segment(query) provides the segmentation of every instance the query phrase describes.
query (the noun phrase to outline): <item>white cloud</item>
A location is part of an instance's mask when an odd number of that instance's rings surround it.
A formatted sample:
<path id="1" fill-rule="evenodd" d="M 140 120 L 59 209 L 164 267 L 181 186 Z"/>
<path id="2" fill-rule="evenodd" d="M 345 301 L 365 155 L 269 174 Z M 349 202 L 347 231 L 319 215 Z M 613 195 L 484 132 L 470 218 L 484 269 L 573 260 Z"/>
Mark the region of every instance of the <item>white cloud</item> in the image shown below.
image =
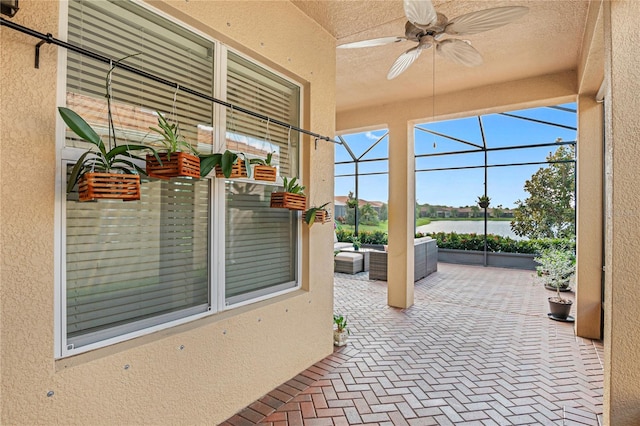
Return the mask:
<path id="1" fill-rule="evenodd" d="M 365 137 L 371 140 L 377 141 L 380 137 L 380 136 L 374 134 L 373 132 L 369 131 L 365 133 Z"/>

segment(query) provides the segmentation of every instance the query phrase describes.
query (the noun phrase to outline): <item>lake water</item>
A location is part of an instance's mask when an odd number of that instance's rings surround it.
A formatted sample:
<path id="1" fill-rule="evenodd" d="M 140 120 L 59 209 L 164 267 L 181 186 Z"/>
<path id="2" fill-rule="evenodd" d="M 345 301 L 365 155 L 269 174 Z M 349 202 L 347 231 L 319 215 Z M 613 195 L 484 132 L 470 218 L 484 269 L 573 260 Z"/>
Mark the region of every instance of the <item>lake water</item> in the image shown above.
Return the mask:
<path id="1" fill-rule="evenodd" d="M 444 232 L 469 233 L 484 234 L 484 221 L 432 221 L 430 224 L 417 227 L 417 231 L 423 233 Z M 526 239 L 517 236 L 512 231 L 510 227 L 510 221 L 487 221 L 487 233 L 509 237 L 517 240 Z"/>

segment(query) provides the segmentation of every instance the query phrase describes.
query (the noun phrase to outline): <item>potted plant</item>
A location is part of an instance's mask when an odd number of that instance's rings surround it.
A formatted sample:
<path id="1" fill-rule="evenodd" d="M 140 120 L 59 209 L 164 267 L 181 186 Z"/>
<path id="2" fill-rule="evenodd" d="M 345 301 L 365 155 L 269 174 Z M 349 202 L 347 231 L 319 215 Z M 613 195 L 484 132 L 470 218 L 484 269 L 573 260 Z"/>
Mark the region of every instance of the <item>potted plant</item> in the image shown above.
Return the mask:
<path id="1" fill-rule="evenodd" d="M 302 218 L 309 226 L 312 226 L 315 221 L 322 224 L 331 221 L 331 216 L 328 210 L 324 207 L 330 203 L 326 203 L 318 207 L 313 207 L 307 210 L 303 213 Z"/>
<path id="2" fill-rule="evenodd" d="M 541 264 L 537 268 L 538 274 L 543 280 L 546 288 L 555 289 L 557 296 L 548 298 L 550 309 L 550 318 L 563 321 L 570 320 L 569 314 L 573 302 L 569 299 L 561 297 L 560 293 L 561 289 L 568 289 L 571 280 L 575 273 L 575 255 L 569 251 L 554 249 L 543 250 L 541 255 L 533 260 Z"/>
<path id="3" fill-rule="evenodd" d="M 272 165 L 273 152 L 267 154 L 265 159 L 258 158 L 250 160 L 250 164 L 254 164 L 253 171 L 254 179 L 257 180 L 275 182 L 277 177 L 277 171 L 276 167 Z"/>
<path id="4" fill-rule="evenodd" d="M 283 192 L 274 192 L 271 194 L 270 207 L 275 208 L 287 208 L 291 210 L 297 210 L 304 211 L 306 208 L 306 197 L 303 191 L 306 188 L 297 183 L 297 179 L 295 176 L 289 180 L 284 176 L 283 181 L 284 188 Z"/>
<path id="5" fill-rule="evenodd" d="M 477 200 L 478 205 L 482 208 L 486 208 L 488 207 L 490 203 L 490 199 L 489 197 L 485 195 L 482 195 L 478 197 L 478 202 Z"/>
<path id="6" fill-rule="evenodd" d="M 360 247 L 361 247 L 362 243 L 359 237 L 360 236 L 354 235 L 350 237 L 353 247 L 354 251 L 359 251 Z"/>
<path id="7" fill-rule="evenodd" d="M 200 178 L 200 160 L 198 156 L 198 152 L 179 134 L 179 129 L 176 123 L 169 123 L 162 113 L 157 110 L 158 122 L 158 127 L 150 127 L 150 130 L 154 131 L 162 136 L 161 143 L 165 149 L 157 155 L 147 154 L 146 161 L 146 171 L 148 176 L 163 179 L 168 179 L 172 177 L 184 176 L 196 178 Z"/>
<path id="8" fill-rule="evenodd" d="M 211 171 L 215 169 L 215 176 L 218 178 L 246 178 L 251 176 L 251 168 L 247 166 L 248 162 L 245 154 L 241 153 L 237 154 L 226 149 L 224 153 L 204 154 L 200 154 L 200 176 L 203 177 L 207 176 Z M 239 154 L 245 158 L 243 159 L 239 158 Z"/>
<path id="9" fill-rule="evenodd" d="M 347 344 L 348 337 L 350 332 L 347 328 L 347 322 L 346 318 L 342 315 L 335 315 L 334 313 L 333 318 L 335 326 L 336 326 L 333 333 L 334 345 L 339 347 Z"/>
<path id="10" fill-rule="evenodd" d="M 98 147 L 97 152 L 91 149 L 82 154 L 73 167 L 67 185 L 67 193 L 71 192 L 76 184 L 78 184 L 79 201 L 91 201 L 97 199 L 111 199 L 134 200 L 140 199 L 140 174 L 145 174 L 144 170 L 137 166 L 132 160 L 144 160 L 133 154 L 132 151 L 149 150 L 157 157 L 156 151 L 152 148 L 142 145 L 118 145 L 107 151 L 104 143 L 92 127 L 74 111 L 65 107 L 59 107 L 58 111 L 66 124 L 78 137 Z"/>

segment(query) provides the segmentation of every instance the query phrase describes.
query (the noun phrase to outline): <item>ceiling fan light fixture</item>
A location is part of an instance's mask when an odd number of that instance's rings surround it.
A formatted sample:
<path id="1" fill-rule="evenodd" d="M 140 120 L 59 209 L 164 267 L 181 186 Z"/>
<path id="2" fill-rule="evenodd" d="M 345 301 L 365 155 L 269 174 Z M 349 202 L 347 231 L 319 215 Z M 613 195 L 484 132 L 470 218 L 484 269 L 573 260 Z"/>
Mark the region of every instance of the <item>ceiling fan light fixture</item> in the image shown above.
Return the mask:
<path id="1" fill-rule="evenodd" d="M 421 52 L 435 44 L 437 52 L 446 58 L 459 64 L 471 67 L 480 66 L 483 62 L 482 55 L 472 46 L 470 40 L 451 38 L 443 39 L 448 35 L 469 35 L 491 30 L 513 22 L 528 13 L 529 8 L 522 6 L 506 6 L 481 10 L 464 14 L 450 20 L 443 14 L 436 12 L 431 0 L 404 0 L 404 9 L 407 20 L 405 27 L 405 37 L 387 37 L 344 44 L 338 48 L 352 48 L 376 46 L 410 40 L 419 44 L 408 50 L 398 57 L 387 74 L 388 81 L 395 78 L 406 70 L 417 59 Z"/>

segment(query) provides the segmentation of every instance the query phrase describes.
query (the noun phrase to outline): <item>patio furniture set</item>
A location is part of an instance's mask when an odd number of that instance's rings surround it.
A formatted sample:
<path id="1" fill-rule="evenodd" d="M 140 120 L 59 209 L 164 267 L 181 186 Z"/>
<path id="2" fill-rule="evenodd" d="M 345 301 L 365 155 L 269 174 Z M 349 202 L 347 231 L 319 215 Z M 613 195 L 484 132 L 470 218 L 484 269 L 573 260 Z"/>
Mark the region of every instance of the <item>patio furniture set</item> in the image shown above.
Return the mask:
<path id="1" fill-rule="evenodd" d="M 361 248 L 356 252 L 350 243 L 342 243 L 334 242 L 334 250 L 340 252 L 335 255 L 334 268 L 335 272 L 350 274 L 355 274 L 361 272 L 369 272 L 369 280 L 374 280 L 387 281 L 387 263 L 388 255 L 387 251 L 378 250 L 371 248 Z M 414 281 L 424 278 L 437 270 L 437 263 L 438 249 L 436 244 L 436 240 L 429 237 L 414 239 Z"/>

